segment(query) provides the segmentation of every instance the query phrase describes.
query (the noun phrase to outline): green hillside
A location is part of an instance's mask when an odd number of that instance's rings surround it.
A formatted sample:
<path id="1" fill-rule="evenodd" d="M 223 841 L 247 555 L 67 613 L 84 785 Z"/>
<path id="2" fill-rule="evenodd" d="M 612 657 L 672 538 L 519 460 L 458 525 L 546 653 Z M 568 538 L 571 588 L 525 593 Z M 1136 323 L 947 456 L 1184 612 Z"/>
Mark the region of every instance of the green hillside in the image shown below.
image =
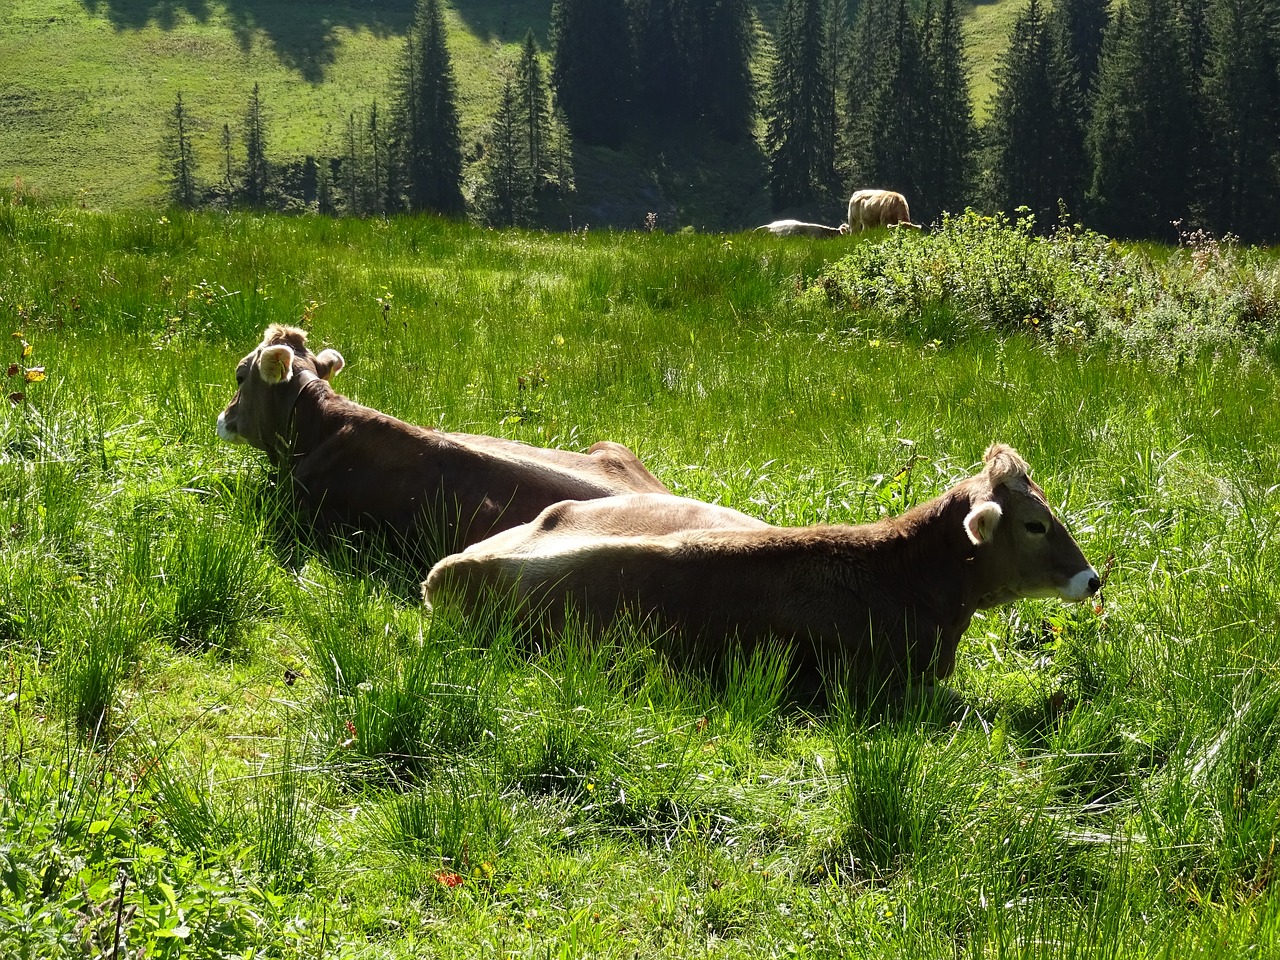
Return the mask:
<path id="1" fill-rule="evenodd" d="M 349 114 L 389 100 L 389 81 L 413 7 L 412 0 L 305 2 L 266 0 L 7 0 L 0 9 L 0 181 L 48 194 L 77 195 L 86 206 L 121 207 L 160 202 L 163 189 L 158 162 L 165 118 L 180 91 L 194 124 L 200 180 L 215 182 L 223 165 L 219 139 L 224 123 L 237 135 L 250 90 L 258 82 L 269 119 L 269 155 L 277 162 L 312 154 L 339 154 Z M 592 221 L 639 226 L 648 210 L 658 211 L 665 225 L 741 226 L 767 213 L 761 156 L 753 144 L 731 150 L 691 130 L 652 156 L 639 150 L 587 152 L 577 159 L 585 192 L 611 201 L 577 210 L 578 223 Z M 495 79 L 530 25 L 545 43 L 550 0 L 454 0 L 446 10 L 459 86 L 464 142 L 471 148 L 486 126 L 496 95 Z M 976 102 L 981 112 L 986 101 L 990 60 L 1000 51 L 1018 0 L 1000 0 L 973 8 L 971 23 Z M 773 10 L 763 5 L 766 23 Z"/>
<path id="2" fill-rule="evenodd" d="M 999 56 L 1004 52 L 1015 20 L 1026 5 L 1026 0 L 991 0 L 991 2 L 974 2 L 966 16 L 966 40 L 971 69 L 971 86 L 976 116 L 981 120 L 986 117 L 989 100 L 994 91 L 992 74 Z"/>

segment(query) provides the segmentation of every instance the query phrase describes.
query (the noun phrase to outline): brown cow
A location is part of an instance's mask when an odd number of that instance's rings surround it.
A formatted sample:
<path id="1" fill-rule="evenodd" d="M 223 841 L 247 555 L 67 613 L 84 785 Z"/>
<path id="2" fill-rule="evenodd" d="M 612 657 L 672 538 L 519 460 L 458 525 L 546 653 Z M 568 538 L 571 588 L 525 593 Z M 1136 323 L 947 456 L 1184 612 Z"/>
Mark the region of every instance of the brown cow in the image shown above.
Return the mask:
<path id="1" fill-rule="evenodd" d="M 880 226 L 893 226 L 920 229 L 919 225 L 911 222 L 909 209 L 906 199 L 901 193 L 877 189 L 863 189 L 854 193 L 849 200 L 847 226 L 850 231 L 859 231 Z"/>
<path id="2" fill-rule="evenodd" d="M 1008 446 L 994 445 L 987 451 L 984 470 L 905 514 L 860 526 L 773 527 L 731 510 L 671 497 L 634 496 L 552 506 L 533 522 L 508 531 L 437 563 L 424 583 L 424 598 L 430 605 L 476 611 L 493 602 L 509 602 L 520 617 L 554 630 L 563 624 L 567 606 L 598 630 L 629 614 L 649 617 L 718 648 L 717 638 L 735 635 L 748 647 L 770 636 L 794 643 L 793 662 L 803 683 L 814 685 L 828 668 L 853 669 L 867 681 L 944 678 L 953 671 L 957 646 L 975 611 L 1021 598 L 1054 596 L 1079 602 L 1099 590 L 1099 577 L 1029 476 L 1027 464 Z"/>
<path id="3" fill-rule="evenodd" d="M 302 329 L 272 324 L 261 342 L 236 368 L 237 392 L 216 422 L 219 436 L 226 441 L 247 443 L 266 452 L 273 465 L 290 476 L 298 503 L 312 514 L 319 529 L 370 527 L 394 535 L 432 561 L 512 526 L 532 520 L 548 505 L 564 500 L 597 498 L 632 492 L 667 493 L 666 489 L 623 444 L 597 442 L 587 454 L 536 447 L 506 439 L 447 432 L 409 424 L 337 394 L 328 381 L 345 365 L 342 356 L 331 348 L 312 355 Z"/>
<path id="4" fill-rule="evenodd" d="M 836 227 L 790 219 L 774 221 L 756 228 L 755 232 L 766 231 L 775 236 L 784 237 L 794 236 L 823 237 L 833 237 L 843 235 L 849 232 L 847 223 Z"/>

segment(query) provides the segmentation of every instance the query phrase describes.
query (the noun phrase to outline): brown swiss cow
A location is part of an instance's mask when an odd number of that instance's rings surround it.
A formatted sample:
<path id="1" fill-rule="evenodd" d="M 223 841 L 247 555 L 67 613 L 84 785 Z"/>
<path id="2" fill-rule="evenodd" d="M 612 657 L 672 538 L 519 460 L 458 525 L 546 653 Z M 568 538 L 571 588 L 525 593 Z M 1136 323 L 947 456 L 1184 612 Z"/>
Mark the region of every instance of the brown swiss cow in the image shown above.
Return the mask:
<path id="1" fill-rule="evenodd" d="M 755 232 L 766 231 L 775 236 L 783 237 L 796 236 L 819 237 L 819 238 L 840 236 L 849 232 L 846 224 L 836 227 L 790 219 L 774 221 L 756 228 Z"/>
<path id="2" fill-rule="evenodd" d="M 273 465 L 289 475 L 299 504 L 311 513 L 319 529 L 372 528 L 394 536 L 432 561 L 515 525 L 532 520 L 548 505 L 564 500 L 600 498 L 630 492 L 668 492 L 625 445 L 607 442 L 596 443 L 587 454 L 537 447 L 505 439 L 440 431 L 409 424 L 337 394 L 328 381 L 345 365 L 342 356 L 331 348 L 314 355 L 307 347 L 304 330 L 272 324 L 261 343 L 239 363 L 236 372 L 237 392 L 216 422 L 219 436 L 226 441 L 247 443 L 266 452 Z"/>
<path id="3" fill-rule="evenodd" d="M 892 191 L 876 189 L 863 189 L 854 193 L 849 200 L 847 226 L 850 231 L 859 231 L 880 226 L 894 226 L 920 229 L 919 225 L 911 222 L 909 209 L 906 199 L 902 194 Z"/>
<path id="4" fill-rule="evenodd" d="M 640 495 L 549 507 L 539 518 L 438 562 L 424 584 L 424 598 L 430 605 L 473 612 L 492 602 L 510 603 L 518 616 L 551 630 L 562 626 L 567 608 L 598 630 L 629 614 L 650 618 L 719 649 L 718 638 L 736 636 L 747 648 L 769 636 L 794 643 L 793 660 L 801 682 L 812 685 L 830 667 L 871 681 L 944 678 L 953 670 L 958 643 L 975 611 L 1026 597 L 1058 597 L 1079 602 L 1099 590 L 1099 578 L 1028 474 L 1027 464 L 1008 446 L 992 445 L 982 471 L 905 514 L 860 526 L 771 527 L 736 511 L 677 498 Z"/>

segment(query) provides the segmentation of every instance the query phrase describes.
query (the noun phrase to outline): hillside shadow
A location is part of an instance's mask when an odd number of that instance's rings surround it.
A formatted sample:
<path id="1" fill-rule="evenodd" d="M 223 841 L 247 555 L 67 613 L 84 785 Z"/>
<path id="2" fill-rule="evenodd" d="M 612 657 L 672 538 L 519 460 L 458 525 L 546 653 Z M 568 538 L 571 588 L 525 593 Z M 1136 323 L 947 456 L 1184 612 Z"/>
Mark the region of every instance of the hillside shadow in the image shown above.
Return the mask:
<path id="1" fill-rule="evenodd" d="M 242 49 L 248 50 L 256 33 L 264 34 L 281 63 L 312 83 L 321 82 L 336 59 L 339 29 L 368 31 L 380 37 L 404 35 L 413 14 L 414 0 L 381 0 L 377 3 L 353 1 L 326 3 L 298 2 L 294 0 L 185 0 L 80 0 L 87 11 L 106 18 L 117 31 L 138 30 L 151 25 L 169 31 L 187 17 L 203 24 L 224 16 Z M 476 3 L 485 9 L 494 5 Z"/>
<path id="2" fill-rule="evenodd" d="M 337 0 L 333 2 L 299 2 L 295 0 L 92 0 L 80 0 L 87 11 L 106 18 L 116 30 L 138 30 L 151 25 L 169 31 L 187 17 L 203 24 L 224 16 L 242 49 L 248 50 L 256 33 L 264 34 L 281 62 L 311 83 L 321 82 L 335 61 L 339 42 L 337 30 L 366 30 L 380 37 L 404 36 L 413 16 L 416 0 Z M 548 0 L 454 0 L 450 5 L 476 37 L 484 41 L 519 43 L 531 26 L 545 51 L 550 9 Z"/>
<path id="3" fill-rule="evenodd" d="M 524 37 L 528 29 L 532 27 L 541 50 L 546 51 L 551 3 L 547 0 L 447 0 L 448 4 L 464 21 L 471 32 L 478 38 L 486 42 L 496 40 L 505 43 L 519 43 Z"/>

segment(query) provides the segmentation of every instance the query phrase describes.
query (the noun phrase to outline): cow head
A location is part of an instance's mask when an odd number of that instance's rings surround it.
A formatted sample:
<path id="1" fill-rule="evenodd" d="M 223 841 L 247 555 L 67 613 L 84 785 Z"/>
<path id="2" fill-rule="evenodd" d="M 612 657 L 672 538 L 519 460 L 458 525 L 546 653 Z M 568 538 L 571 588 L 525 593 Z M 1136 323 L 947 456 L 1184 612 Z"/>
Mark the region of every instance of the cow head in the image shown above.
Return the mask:
<path id="1" fill-rule="evenodd" d="M 997 443 L 986 450 L 984 471 L 962 485 L 969 498 L 969 509 L 964 518 L 964 530 L 974 548 L 974 557 L 981 573 L 979 607 L 990 607 L 1019 598 L 1054 597 L 1072 601 L 1082 601 L 1100 588 L 1099 574 L 1086 560 L 1081 549 L 1048 505 L 1043 490 L 1030 479 L 1028 464 L 1010 447 Z"/>
<path id="2" fill-rule="evenodd" d="M 306 346 L 306 332 L 297 328 L 274 324 L 265 331 L 263 342 L 241 360 L 236 370 L 237 391 L 217 420 L 217 433 L 223 440 L 234 443 L 247 443 L 274 455 L 279 438 L 284 435 L 297 397 L 306 384 L 317 378 L 327 381 L 344 367 L 344 359 L 335 349 L 324 349 L 316 356 Z"/>

